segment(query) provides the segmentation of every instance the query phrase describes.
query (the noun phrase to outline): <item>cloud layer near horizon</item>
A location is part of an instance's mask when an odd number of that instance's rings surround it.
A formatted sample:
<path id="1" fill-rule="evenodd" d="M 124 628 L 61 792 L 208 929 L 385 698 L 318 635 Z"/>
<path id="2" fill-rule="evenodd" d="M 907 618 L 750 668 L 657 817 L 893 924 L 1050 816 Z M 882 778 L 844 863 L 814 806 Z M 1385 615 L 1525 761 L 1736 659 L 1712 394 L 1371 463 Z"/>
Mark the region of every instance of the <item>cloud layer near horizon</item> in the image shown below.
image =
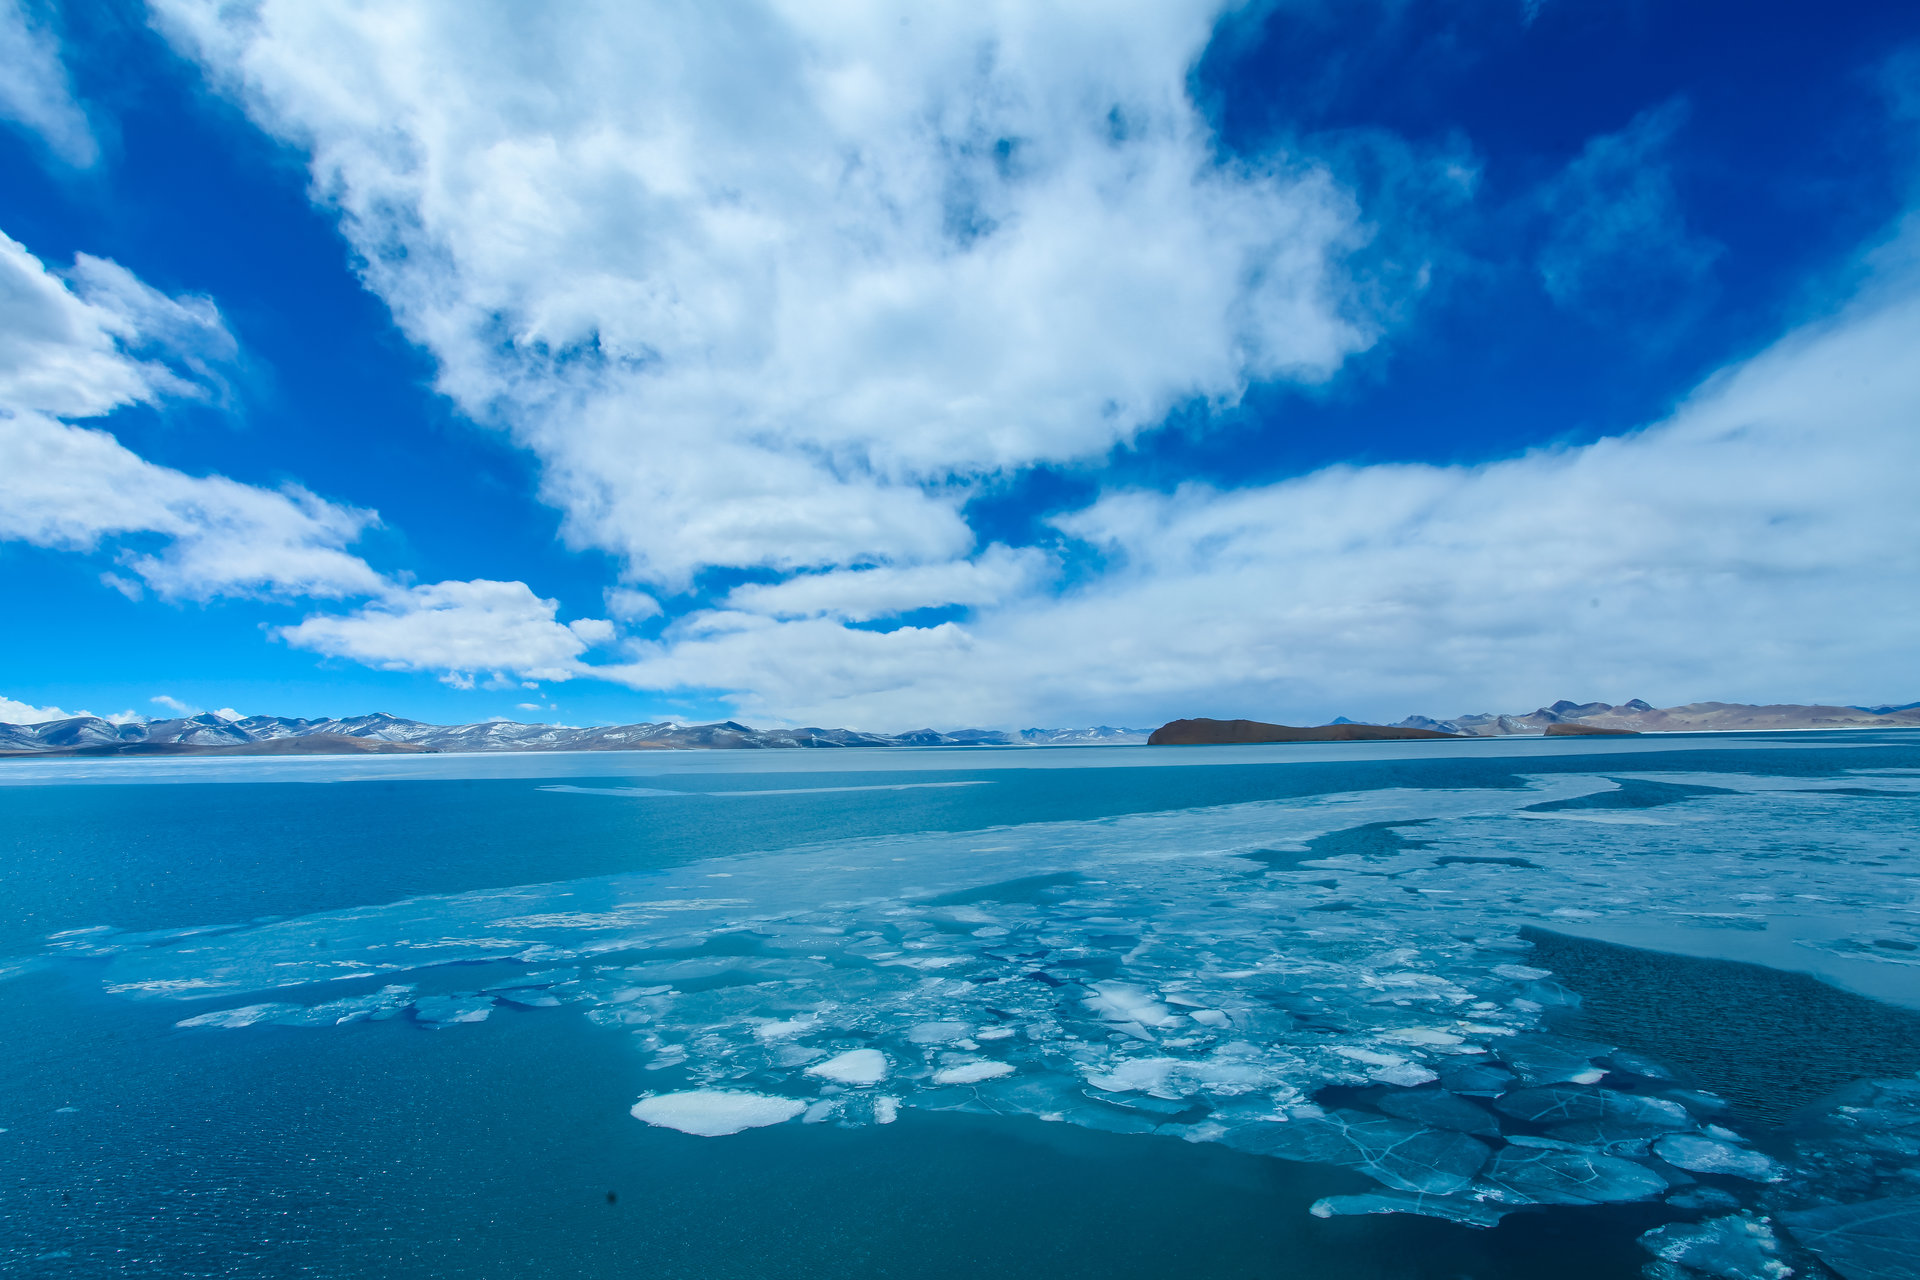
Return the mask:
<path id="1" fill-rule="evenodd" d="M 1667 421 L 1633 435 L 1476 466 L 1341 466 L 1261 488 L 1112 493 L 1058 523 L 1109 556 L 1110 571 L 1064 596 L 1033 592 L 982 611 L 970 624 L 881 634 L 717 612 L 682 622 L 623 676 L 639 685 L 703 684 L 752 690 L 744 708 L 814 721 L 1037 720 L 1049 723 L 1294 711 L 1372 716 L 1523 709 L 1557 696 L 1687 700 L 1871 699 L 1910 683 L 1920 630 L 1920 506 L 1910 494 L 1920 452 L 1920 298 L 1909 267 L 1887 263 L 1898 278 L 1873 288 L 1835 319 L 1811 324 L 1707 384 Z"/>

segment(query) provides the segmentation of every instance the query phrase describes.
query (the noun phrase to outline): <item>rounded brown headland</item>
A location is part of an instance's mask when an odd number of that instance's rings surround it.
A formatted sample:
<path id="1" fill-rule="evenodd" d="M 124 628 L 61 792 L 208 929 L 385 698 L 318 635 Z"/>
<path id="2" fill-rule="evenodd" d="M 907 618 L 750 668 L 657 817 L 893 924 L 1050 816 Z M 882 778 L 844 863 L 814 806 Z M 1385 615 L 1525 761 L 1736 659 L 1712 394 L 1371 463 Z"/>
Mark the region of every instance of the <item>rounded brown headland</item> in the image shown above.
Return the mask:
<path id="1" fill-rule="evenodd" d="M 1209 745 L 1331 741 L 1357 741 L 1450 738 L 1458 736 L 1433 730 L 1392 726 L 1349 724 L 1297 727 L 1241 719 L 1223 720 L 1193 718 L 1172 721 L 1155 730 L 1148 739 L 1148 745 Z"/>

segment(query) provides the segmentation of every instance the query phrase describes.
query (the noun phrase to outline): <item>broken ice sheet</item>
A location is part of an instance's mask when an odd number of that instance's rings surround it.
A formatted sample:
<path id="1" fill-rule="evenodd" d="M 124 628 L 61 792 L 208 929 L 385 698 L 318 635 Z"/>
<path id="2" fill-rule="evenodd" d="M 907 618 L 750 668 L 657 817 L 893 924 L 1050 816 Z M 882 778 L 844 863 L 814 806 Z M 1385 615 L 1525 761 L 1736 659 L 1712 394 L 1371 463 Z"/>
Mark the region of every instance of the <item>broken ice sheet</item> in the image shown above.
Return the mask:
<path id="1" fill-rule="evenodd" d="M 415 1021 L 432 1026 L 443 1026 L 484 1021 L 491 1013 L 494 1003 L 492 997 L 476 994 L 455 994 L 423 997 L 413 1002 L 412 1011 Z"/>
<path id="2" fill-rule="evenodd" d="M 347 997 L 310 1006 L 282 1003 L 265 1003 L 215 1011 L 181 1019 L 174 1025 L 184 1028 L 212 1028 L 237 1029 L 268 1023 L 287 1026 L 328 1027 L 364 1020 L 383 1020 L 396 1015 L 414 1001 L 412 985 L 389 985 L 366 995 Z"/>
<path id="3" fill-rule="evenodd" d="M 1485 1170 L 1483 1180 L 1492 1197 L 1518 1204 L 1590 1204 L 1644 1200 L 1668 1190 L 1667 1180 L 1647 1167 L 1625 1159 L 1584 1151 L 1510 1145 L 1499 1152 Z"/>
<path id="4" fill-rule="evenodd" d="M 1283 1123 L 1252 1123 L 1229 1130 L 1221 1141 L 1250 1152 L 1306 1162 L 1333 1164 L 1355 1168 L 1394 1190 L 1445 1195 L 1465 1189 L 1488 1158 L 1490 1148 L 1467 1135 L 1450 1131 L 1426 1129 L 1407 1121 L 1341 1109 L 1319 1117 L 1307 1117 Z"/>
<path id="5" fill-rule="evenodd" d="M 1505 1115 L 1536 1124 L 1557 1125 L 1569 1122 L 1599 1122 L 1645 1132 L 1690 1128 L 1694 1122 L 1685 1108 L 1670 1100 L 1590 1087 L 1553 1086 L 1517 1090 L 1495 1099 L 1492 1107 Z"/>
<path id="6" fill-rule="evenodd" d="M 1484 1137 L 1498 1136 L 1496 1119 L 1482 1107 L 1441 1089 L 1417 1088 L 1388 1093 L 1380 1099 L 1379 1106 L 1384 1113 L 1432 1127 L 1452 1130 Z"/>
<path id="7" fill-rule="evenodd" d="M 1698 1173 L 1724 1174 L 1757 1182 L 1776 1182 L 1784 1179 L 1785 1173 L 1779 1163 L 1762 1153 L 1696 1134 L 1675 1134 L 1660 1139 L 1653 1147 L 1655 1154 L 1675 1167 Z"/>
<path id="8" fill-rule="evenodd" d="M 1779 1218 L 1792 1236 L 1848 1280 L 1910 1280 L 1920 1273 L 1920 1197 L 1878 1200 L 1782 1213 Z"/>
<path id="9" fill-rule="evenodd" d="M 1439 1218 L 1469 1226 L 1491 1228 L 1512 1211 L 1497 1205 L 1468 1198 L 1387 1192 L 1325 1197 L 1311 1205 L 1309 1212 L 1317 1217 L 1352 1216 L 1372 1214 L 1408 1214 Z"/>
<path id="10" fill-rule="evenodd" d="M 841 1126 L 889 1123 L 906 1107 L 1038 1117 L 1117 1133 L 1173 1135 L 1361 1171 L 1381 1190 L 1320 1202 L 1328 1213 L 1407 1212 L 1481 1226 L 1529 1206 L 1641 1200 L 1668 1192 L 1654 1153 L 1748 1195 L 1816 1196 L 1826 1164 L 1787 1165 L 1788 1180 L 1741 1184 L 1738 1169 L 1773 1174 L 1734 1132 L 1705 1133 L 1658 1061 L 1556 1033 L 1551 1015 L 1575 999 L 1517 933 L 1527 921 L 1749 914 L 1757 848 L 1770 892 L 1853 906 L 1907 904 L 1916 865 L 1896 818 L 1876 817 L 1838 836 L 1814 824 L 1839 795 L 1801 800 L 1728 788 L 1662 805 L 1662 826 L 1607 827 L 1515 820 L 1528 807 L 1613 791 L 1609 778 L 1560 775 L 1489 790 L 1384 790 L 1007 829 L 856 840 L 587 880 L 446 895 L 248 925 L 135 934 L 88 930 L 54 941 L 49 954 L 106 960 L 108 988 L 129 998 L 207 1001 L 180 1022 L 245 1035 L 249 1026 L 391 1017 L 404 1006 L 423 1028 L 576 1010 L 632 1039 L 643 1079 L 659 1081 L 633 1111 L 645 1123 L 713 1136 L 797 1118 Z M 484 990 L 413 997 L 397 981 L 420 970 L 485 963 Z M 1421 839 L 1316 842 L 1326 834 L 1414 823 Z M 339 999 L 299 1005 L 280 993 L 315 983 L 341 983 Z M 1750 1202 L 1704 1187 L 1693 1212 L 1724 1215 Z"/>

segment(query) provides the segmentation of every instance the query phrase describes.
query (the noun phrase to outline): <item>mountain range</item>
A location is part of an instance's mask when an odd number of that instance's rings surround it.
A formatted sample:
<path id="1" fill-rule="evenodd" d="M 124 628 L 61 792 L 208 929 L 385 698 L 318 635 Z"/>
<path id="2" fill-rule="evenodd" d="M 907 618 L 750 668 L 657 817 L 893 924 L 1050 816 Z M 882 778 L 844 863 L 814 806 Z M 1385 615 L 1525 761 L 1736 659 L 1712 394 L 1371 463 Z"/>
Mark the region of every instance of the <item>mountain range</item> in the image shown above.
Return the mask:
<path id="1" fill-rule="evenodd" d="M 0 724 L 0 755 L 350 754 L 364 753 L 841 748 L 846 747 L 1121 745 L 1147 743 L 1149 730 L 1121 728 L 919 731 L 888 735 L 841 728 L 755 729 L 734 721 L 689 725 L 667 722 L 587 727 L 493 721 L 453 726 L 434 725 L 382 713 L 347 718 L 313 720 L 259 715 L 233 721 L 210 714 L 164 720 L 115 722 L 88 715 L 34 724 Z M 1482 713 L 1441 720 L 1414 715 L 1388 727 L 1474 737 L 1544 734 L 1553 726 L 1639 732 L 1678 732 L 1920 727 L 1920 703 L 1866 707 L 1791 704 L 1757 705 L 1705 702 L 1660 709 L 1638 699 L 1622 704 L 1557 702 L 1522 715 Z M 1340 716 L 1332 725 L 1367 725 Z"/>
<path id="2" fill-rule="evenodd" d="M 1397 723 L 1399 727 L 1428 729 L 1467 736 L 1497 736 L 1546 733 L 1553 724 L 1635 732 L 1708 732 L 1899 727 L 1920 726 L 1920 703 L 1875 707 L 1792 704 L 1761 705 L 1702 702 L 1660 709 L 1636 698 L 1623 704 L 1557 702 L 1520 716 L 1485 713 L 1440 720 L 1415 715 Z"/>
<path id="3" fill-rule="evenodd" d="M 311 720 L 259 715 L 232 721 L 210 714 L 174 719 L 118 723 L 86 715 L 35 724 L 0 724 L 0 754 L 170 755 L 181 754 L 302 754 L 435 752 L 604 751 L 684 749 L 754 749 L 994 745 L 1017 746 L 1145 743 L 1148 731 L 1121 728 L 1029 729 L 1017 733 L 976 729 L 943 732 L 927 729 L 892 735 L 844 729 L 803 728 L 757 730 L 733 720 L 693 726 L 667 722 L 585 727 L 493 721 L 454 726 L 433 725 L 380 713 L 343 719 Z"/>

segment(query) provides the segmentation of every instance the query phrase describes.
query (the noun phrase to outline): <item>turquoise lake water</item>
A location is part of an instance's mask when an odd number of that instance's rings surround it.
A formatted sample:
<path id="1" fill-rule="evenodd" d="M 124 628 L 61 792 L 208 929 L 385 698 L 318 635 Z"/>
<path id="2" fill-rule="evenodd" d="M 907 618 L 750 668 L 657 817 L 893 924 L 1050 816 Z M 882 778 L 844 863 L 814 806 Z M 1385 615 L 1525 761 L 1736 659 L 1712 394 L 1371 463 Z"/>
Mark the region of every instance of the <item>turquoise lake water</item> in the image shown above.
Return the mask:
<path id="1" fill-rule="evenodd" d="M 1662 1274 L 1898 1276 L 1920 1172 L 1920 737 L 1861 733 L 1155 750 L 1145 748 L 10 762 L 0 776 L 0 1273 L 51 1276 L 1096 1276 L 1621 1277 Z"/>

